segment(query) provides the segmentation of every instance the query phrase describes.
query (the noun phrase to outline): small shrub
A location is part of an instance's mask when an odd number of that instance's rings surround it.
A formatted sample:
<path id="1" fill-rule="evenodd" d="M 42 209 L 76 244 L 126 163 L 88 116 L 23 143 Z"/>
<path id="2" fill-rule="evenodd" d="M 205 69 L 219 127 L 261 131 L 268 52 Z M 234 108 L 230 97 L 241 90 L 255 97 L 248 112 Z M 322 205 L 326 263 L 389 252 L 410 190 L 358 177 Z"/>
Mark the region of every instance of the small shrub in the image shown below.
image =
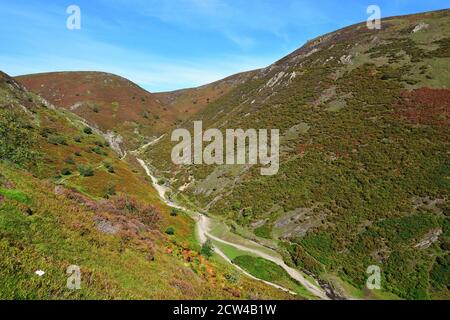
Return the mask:
<path id="1" fill-rule="evenodd" d="M 174 235 L 175 233 L 175 229 L 172 227 L 170 227 L 166 229 L 165 233 L 169 235 Z"/>
<path id="2" fill-rule="evenodd" d="M 47 138 L 51 135 L 56 133 L 56 129 L 52 128 L 45 127 L 40 130 L 40 135 L 45 138 Z"/>
<path id="3" fill-rule="evenodd" d="M 169 214 L 173 217 L 179 216 L 178 215 L 178 211 L 179 213 L 178 209 L 173 208 L 171 211 L 171 214 Z"/>
<path id="4" fill-rule="evenodd" d="M 79 136 L 75 136 L 74 139 L 75 142 L 80 143 L 81 143 L 81 137 Z"/>
<path id="5" fill-rule="evenodd" d="M 212 242 L 210 241 L 212 240 L 207 240 L 202 246 L 201 251 L 201 255 L 207 258 L 209 258 L 213 255 L 214 251 Z"/>
<path id="6" fill-rule="evenodd" d="M 230 283 L 235 284 L 238 282 L 238 275 L 234 274 L 226 273 L 224 276 L 226 280 Z"/>
<path id="7" fill-rule="evenodd" d="M 73 157 L 70 156 L 63 161 L 68 164 L 73 165 L 75 164 L 75 162 L 73 158 Z"/>
<path id="8" fill-rule="evenodd" d="M 84 133 L 88 135 L 91 135 L 93 132 L 91 128 L 86 126 L 83 130 Z"/>
<path id="9" fill-rule="evenodd" d="M 85 177 L 89 177 L 94 176 L 94 172 L 92 168 L 89 166 L 84 166 L 82 165 L 78 167 L 78 170 L 81 176 Z"/>
<path id="10" fill-rule="evenodd" d="M 69 168 L 64 168 L 61 170 L 61 174 L 65 176 L 68 176 L 72 174 Z"/>
<path id="11" fill-rule="evenodd" d="M 67 145 L 66 141 L 64 137 L 59 135 L 52 135 L 48 137 L 48 142 L 54 145 Z"/>
<path id="12" fill-rule="evenodd" d="M 103 164 L 105 168 L 106 168 L 109 173 L 115 173 L 115 170 L 112 164 L 106 161 L 104 161 Z"/>
<path id="13" fill-rule="evenodd" d="M 92 148 L 91 151 L 99 155 L 105 155 L 105 154 L 99 146 L 96 146 Z"/>
<path id="14" fill-rule="evenodd" d="M 111 183 L 109 183 L 105 188 L 103 193 L 103 197 L 107 199 L 109 199 L 109 197 L 116 195 L 116 192 L 115 185 Z"/>

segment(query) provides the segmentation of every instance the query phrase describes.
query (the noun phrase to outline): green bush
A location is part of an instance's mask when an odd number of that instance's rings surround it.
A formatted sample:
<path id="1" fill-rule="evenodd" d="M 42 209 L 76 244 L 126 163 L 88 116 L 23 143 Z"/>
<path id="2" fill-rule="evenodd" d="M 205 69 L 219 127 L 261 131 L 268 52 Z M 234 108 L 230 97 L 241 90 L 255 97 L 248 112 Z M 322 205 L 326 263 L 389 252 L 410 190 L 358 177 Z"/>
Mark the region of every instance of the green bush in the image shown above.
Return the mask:
<path id="1" fill-rule="evenodd" d="M 110 183 L 105 187 L 103 194 L 103 197 L 107 199 L 112 196 L 116 195 L 116 189 L 114 184 Z"/>
<path id="2" fill-rule="evenodd" d="M 78 170 L 81 176 L 85 177 L 89 177 L 94 176 L 94 172 L 92 168 L 90 166 L 86 166 L 80 165 L 79 167 L 78 165 Z"/>
<path id="3" fill-rule="evenodd" d="M 70 169 L 66 168 L 64 168 L 61 170 L 61 174 L 65 176 L 71 175 L 71 173 Z"/>
<path id="4" fill-rule="evenodd" d="M 65 162 L 66 163 L 72 165 L 76 164 L 75 163 L 75 161 L 73 157 L 70 156 L 64 160 Z"/>
<path id="5" fill-rule="evenodd" d="M 175 233 L 175 229 L 172 227 L 168 227 L 165 232 L 166 234 L 170 235 L 174 235 Z"/>
<path id="6" fill-rule="evenodd" d="M 35 165 L 39 157 L 38 153 L 31 148 L 36 145 L 37 136 L 30 124 L 24 119 L 24 115 L 16 111 L 1 107 L 0 110 L 0 159 L 8 160 L 21 166 L 28 165 Z"/>
<path id="7" fill-rule="evenodd" d="M 48 137 L 48 142 L 54 145 L 67 145 L 66 141 L 64 137 L 60 135 L 52 135 Z"/>
<path id="8" fill-rule="evenodd" d="M 107 153 L 103 151 L 101 147 L 97 146 L 96 146 L 92 148 L 91 151 L 99 155 L 101 155 L 106 156 L 107 154 Z"/>
<path id="9" fill-rule="evenodd" d="M 84 133 L 90 135 L 93 133 L 92 129 L 90 127 L 86 126 L 83 130 Z"/>
<path id="10" fill-rule="evenodd" d="M 103 164 L 105 168 L 106 168 L 109 173 L 115 173 L 115 170 L 112 164 L 106 161 L 104 161 Z"/>
<path id="11" fill-rule="evenodd" d="M 209 258 L 213 255 L 214 251 L 213 245 L 211 241 L 212 240 L 207 240 L 202 246 L 201 251 L 201 255 L 207 258 Z"/>

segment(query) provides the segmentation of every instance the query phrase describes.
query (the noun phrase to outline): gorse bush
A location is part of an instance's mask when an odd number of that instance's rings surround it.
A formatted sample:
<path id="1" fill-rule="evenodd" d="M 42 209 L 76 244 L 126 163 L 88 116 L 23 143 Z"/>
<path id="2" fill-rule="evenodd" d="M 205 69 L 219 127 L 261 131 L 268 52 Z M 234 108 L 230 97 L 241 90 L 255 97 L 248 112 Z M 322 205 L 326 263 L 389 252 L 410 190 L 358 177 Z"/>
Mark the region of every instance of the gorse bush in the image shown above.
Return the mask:
<path id="1" fill-rule="evenodd" d="M 174 235 L 175 233 L 175 229 L 172 227 L 168 227 L 165 232 L 166 234 L 170 235 Z"/>
<path id="2" fill-rule="evenodd" d="M 31 148 L 36 146 L 37 136 L 31 125 L 24 119 L 25 115 L 23 113 L 7 108 L 2 107 L 0 110 L 0 159 L 7 160 L 22 166 L 29 165 L 33 165 L 39 157 L 39 154 Z"/>
<path id="3" fill-rule="evenodd" d="M 202 255 L 207 258 L 213 257 L 212 256 L 214 252 L 213 245 L 211 241 L 212 240 L 207 240 L 202 246 L 201 251 L 201 255 Z"/>
<path id="4" fill-rule="evenodd" d="M 84 133 L 88 135 L 91 135 L 93 132 L 91 128 L 86 126 L 83 130 Z"/>
<path id="5" fill-rule="evenodd" d="M 85 177 L 89 177 L 94 176 L 94 172 L 92 168 L 93 167 L 83 165 L 79 165 L 81 166 L 78 166 L 78 170 L 81 176 Z"/>
<path id="6" fill-rule="evenodd" d="M 116 195 L 116 188 L 114 184 L 110 183 L 105 187 L 103 194 L 103 197 L 107 199 L 108 199 L 112 196 Z"/>
<path id="7" fill-rule="evenodd" d="M 48 141 L 50 144 L 57 145 L 67 145 L 66 140 L 63 136 L 59 135 L 51 135 L 48 137 Z"/>
<path id="8" fill-rule="evenodd" d="M 67 168 L 63 168 L 61 171 L 61 174 L 65 176 L 71 175 L 71 170 Z"/>
<path id="9" fill-rule="evenodd" d="M 103 164 L 105 168 L 106 168 L 109 173 L 115 173 L 115 170 L 113 166 L 110 162 L 106 161 L 104 161 Z"/>

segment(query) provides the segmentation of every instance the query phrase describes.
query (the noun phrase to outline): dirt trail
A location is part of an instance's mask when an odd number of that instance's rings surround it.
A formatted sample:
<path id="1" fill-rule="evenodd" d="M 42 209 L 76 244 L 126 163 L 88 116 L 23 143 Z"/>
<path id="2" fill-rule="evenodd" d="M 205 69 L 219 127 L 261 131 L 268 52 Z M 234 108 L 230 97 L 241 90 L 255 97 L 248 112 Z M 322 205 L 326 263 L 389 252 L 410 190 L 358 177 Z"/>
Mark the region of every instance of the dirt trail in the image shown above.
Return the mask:
<path id="1" fill-rule="evenodd" d="M 147 164 L 142 159 L 136 159 L 143 168 L 148 176 L 152 179 L 153 186 L 157 191 L 162 201 L 164 201 L 168 206 L 191 213 L 196 221 L 197 233 L 201 244 L 206 242 L 208 238 L 213 240 L 233 247 L 242 251 L 248 252 L 275 263 L 281 267 L 294 279 L 300 283 L 312 294 L 320 299 L 329 300 L 325 292 L 317 285 L 311 283 L 297 270 L 285 264 L 281 257 L 275 257 L 255 248 L 251 248 L 244 245 L 234 243 L 224 240 L 213 235 L 210 232 L 211 219 L 201 213 L 193 212 L 190 210 L 177 204 L 166 198 L 166 193 L 169 189 L 167 187 L 159 185 L 157 179 L 153 176 L 151 171 Z M 249 277 L 267 284 L 274 287 L 295 295 L 297 294 L 288 289 L 273 283 L 255 277 L 244 270 L 232 262 L 219 248 L 215 247 L 214 251 L 237 269 Z"/>

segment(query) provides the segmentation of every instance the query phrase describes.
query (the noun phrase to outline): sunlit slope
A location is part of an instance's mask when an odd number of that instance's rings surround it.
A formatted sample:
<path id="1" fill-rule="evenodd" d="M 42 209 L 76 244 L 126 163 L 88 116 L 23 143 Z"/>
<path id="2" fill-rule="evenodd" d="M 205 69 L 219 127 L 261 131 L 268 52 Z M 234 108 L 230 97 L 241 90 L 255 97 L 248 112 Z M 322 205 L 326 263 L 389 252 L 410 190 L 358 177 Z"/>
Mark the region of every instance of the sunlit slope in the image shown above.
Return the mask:
<path id="1" fill-rule="evenodd" d="M 132 158 L 122 161 L 101 135 L 97 135 L 77 116 L 67 111 L 55 108 L 39 96 L 26 90 L 21 84 L 5 74 L 0 73 L 0 267 L 3 273 L 0 282 L 0 299 L 129 299 L 290 298 L 287 294 L 242 276 L 216 258 L 207 259 L 199 254 L 200 249 L 194 235 L 194 221 L 183 213 L 175 215 L 163 204 Z M 81 268 L 81 290 L 69 290 L 66 286 L 69 275 L 65 272 L 71 264 Z M 166 231 L 170 228 L 174 231 L 169 235 Z M 39 276 L 36 271 L 46 272 Z"/>
<path id="2" fill-rule="evenodd" d="M 264 69 L 213 102 L 178 127 L 192 129 L 192 120 L 202 120 L 205 128 L 228 128 L 281 129 L 280 173 L 272 177 L 262 177 L 258 166 L 175 166 L 170 159 L 173 144 L 169 135 L 148 149 L 146 157 L 175 190 L 188 196 L 198 207 L 225 218 L 241 232 L 279 248 L 288 261 L 329 281 L 337 290 L 372 299 L 378 295 L 364 291 L 367 266 L 376 265 L 382 269 L 382 287 L 386 295 L 390 292 L 407 299 L 448 298 L 449 268 L 449 178 L 450 10 L 383 19 L 381 30 L 368 30 L 365 23 L 348 27 L 313 40 L 283 59 Z"/>

